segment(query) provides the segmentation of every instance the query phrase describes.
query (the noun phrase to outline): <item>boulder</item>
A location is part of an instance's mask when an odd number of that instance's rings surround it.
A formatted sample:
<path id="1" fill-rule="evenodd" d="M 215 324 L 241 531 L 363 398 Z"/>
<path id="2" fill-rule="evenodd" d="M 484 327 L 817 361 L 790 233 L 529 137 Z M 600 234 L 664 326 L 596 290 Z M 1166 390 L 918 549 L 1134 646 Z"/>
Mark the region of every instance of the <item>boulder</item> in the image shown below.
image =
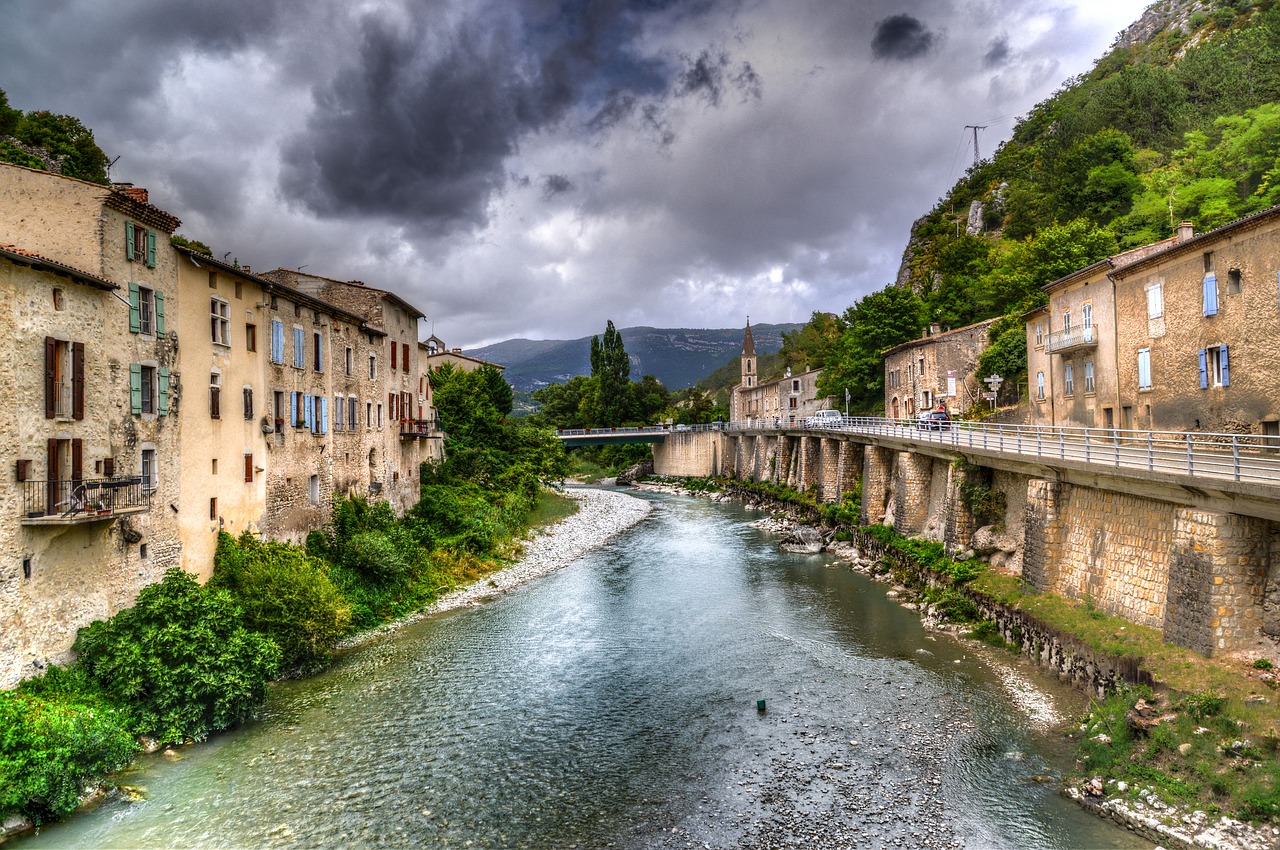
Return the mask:
<path id="1" fill-rule="evenodd" d="M 808 526 L 796 526 L 782 543 L 782 548 L 787 551 L 805 554 L 816 554 L 822 551 L 824 542 L 822 533 L 818 529 Z"/>
<path id="2" fill-rule="evenodd" d="M 9 837 L 22 834 L 31 831 L 35 827 L 31 820 L 20 814 L 15 813 L 4 818 L 3 823 L 0 827 L 0 837 L 7 839 Z"/>

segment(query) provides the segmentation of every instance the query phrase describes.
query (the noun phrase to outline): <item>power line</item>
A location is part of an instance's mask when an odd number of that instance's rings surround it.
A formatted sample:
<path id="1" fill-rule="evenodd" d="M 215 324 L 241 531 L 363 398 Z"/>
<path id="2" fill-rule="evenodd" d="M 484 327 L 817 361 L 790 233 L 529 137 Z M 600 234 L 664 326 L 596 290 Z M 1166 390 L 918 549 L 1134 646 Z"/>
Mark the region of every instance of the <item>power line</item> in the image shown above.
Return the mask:
<path id="1" fill-rule="evenodd" d="M 976 166 L 980 161 L 978 141 L 978 131 L 986 129 L 990 125 L 965 125 L 965 129 L 973 129 L 974 163 Z"/>

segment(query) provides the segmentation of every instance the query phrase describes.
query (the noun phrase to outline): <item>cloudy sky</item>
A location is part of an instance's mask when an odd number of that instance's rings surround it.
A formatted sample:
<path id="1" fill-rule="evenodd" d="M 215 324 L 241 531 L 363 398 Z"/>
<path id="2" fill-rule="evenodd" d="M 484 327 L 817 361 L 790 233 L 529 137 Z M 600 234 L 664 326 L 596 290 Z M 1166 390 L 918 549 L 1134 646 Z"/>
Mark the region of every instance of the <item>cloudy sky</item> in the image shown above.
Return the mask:
<path id="1" fill-rule="evenodd" d="M 0 34 L 0 83 L 14 107 L 70 113 L 85 121 L 115 164 L 111 177 L 149 188 L 153 202 L 183 219 L 182 232 L 259 270 L 287 266 L 391 289 L 421 307 L 446 342 L 469 347 L 511 337 L 568 338 L 599 332 L 603 326 L 738 327 L 744 321 L 804 321 L 814 309 L 839 311 L 894 278 L 912 220 L 926 212 L 973 160 L 968 124 L 990 124 L 979 139 L 984 156 L 1011 132 L 1014 119 L 1092 63 L 1144 8 L 1145 0 L 273 0 L 10 0 Z"/>

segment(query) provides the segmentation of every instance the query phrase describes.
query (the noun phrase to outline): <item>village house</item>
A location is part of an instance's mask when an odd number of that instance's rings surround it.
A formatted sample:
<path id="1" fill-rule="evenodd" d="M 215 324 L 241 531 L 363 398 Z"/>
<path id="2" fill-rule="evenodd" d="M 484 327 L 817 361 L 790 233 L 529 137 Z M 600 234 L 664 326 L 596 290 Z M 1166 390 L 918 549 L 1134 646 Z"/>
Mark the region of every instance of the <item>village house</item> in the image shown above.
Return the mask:
<path id="1" fill-rule="evenodd" d="M 1280 208 L 1276 206 L 1194 237 L 1188 231 L 1185 238 L 1112 271 L 1118 317 L 1117 355 L 1122 427 L 1174 431 L 1200 431 L 1280 437 L 1280 353 L 1274 340 L 1280 335 Z"/>
<path id="2" fill-rule="evenodd" d="M 447 363 L 458 369 L 470 372 L 487 365 L 495 368 L 501 371 L 505 370 L 505 366 L 489 362 L 479 358 L 464 354 L 461 348 L 449 348 L 437 335 L 433 334 L 420 344 L 426 359 L 426 366 L 428 371 L 439 368 Z"/>
<path id="3" fill-rule="evenodd" d="M 140 589 L 183 561 L 177 509 L 179 498 L 179 419 L 183 393 L 174 316 L 176 272 L 168 241 L 179 220 L 148 203 L 146 191 L 105 186 L 0 163 L 0 264 L 3 268 L 4 337 L 16 351 L 3 388 L 12 401 L 0 422 L 6 467 L 15 472 L 3 499 L 6 511 L 0 518 L 5 584 L 0 596 L 0 631 L 7 651 L 0 665 L 0 685 L 10 685 L 51 661 L 64 661 L 79 628 L 131 605 Z"/>
<path id="4" fill-rule="evenodd" d="M 954 415 L 978 402 L 982 388 L 976 378 L 978 359 L 987 346 L 989 328 L 995 319 L 944 332 L 935 323 L 924 337 L 885 350 L 885 415 L 894 419 L 911 418 L 922 412 L 945 406 Z"/>
<path id="5" fill-rule="evenodd" d="M 741 382 L 730 392 L 730 421 L 758 420 L 773 425 L 798 425 L 816 411 L 830 407 L 830 398 L 818 398 L 817 383 L 822 370 L 810 370 L 793 375 L 789 367 L 783 377 L 762 383 L 757 382 L 758 361 L 749 319 L 744 334 L 743 348 L 740 356 Z"/>

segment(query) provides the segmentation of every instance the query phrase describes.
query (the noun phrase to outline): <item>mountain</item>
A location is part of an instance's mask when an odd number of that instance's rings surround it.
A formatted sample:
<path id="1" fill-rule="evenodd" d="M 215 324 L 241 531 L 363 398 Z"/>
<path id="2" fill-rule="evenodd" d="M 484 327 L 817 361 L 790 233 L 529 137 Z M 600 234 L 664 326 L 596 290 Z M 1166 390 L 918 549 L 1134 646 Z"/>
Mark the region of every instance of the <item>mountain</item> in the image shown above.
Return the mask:
<path id="1" fill-rule="evenodd" d="M 632 327 L 619 330 L 632 364 L 632 381 L 651 373 L 672 391 L 692 386 L 741 352 L 743 329 L 666 329 L 647 327 Z M 549 383 L 563 383 L 576 375 L 590 375 L 590 336 L 572 340 L 541 340 L 513 339 L 466 351 L 469 355 L 506 366 L 505 377 L 517 391 L 531 391 Z M 782 346 L 782 333 L 794 331 L 803 326 L 797 323 L 752 325 L 757 352 L 776 352 Z"/>

